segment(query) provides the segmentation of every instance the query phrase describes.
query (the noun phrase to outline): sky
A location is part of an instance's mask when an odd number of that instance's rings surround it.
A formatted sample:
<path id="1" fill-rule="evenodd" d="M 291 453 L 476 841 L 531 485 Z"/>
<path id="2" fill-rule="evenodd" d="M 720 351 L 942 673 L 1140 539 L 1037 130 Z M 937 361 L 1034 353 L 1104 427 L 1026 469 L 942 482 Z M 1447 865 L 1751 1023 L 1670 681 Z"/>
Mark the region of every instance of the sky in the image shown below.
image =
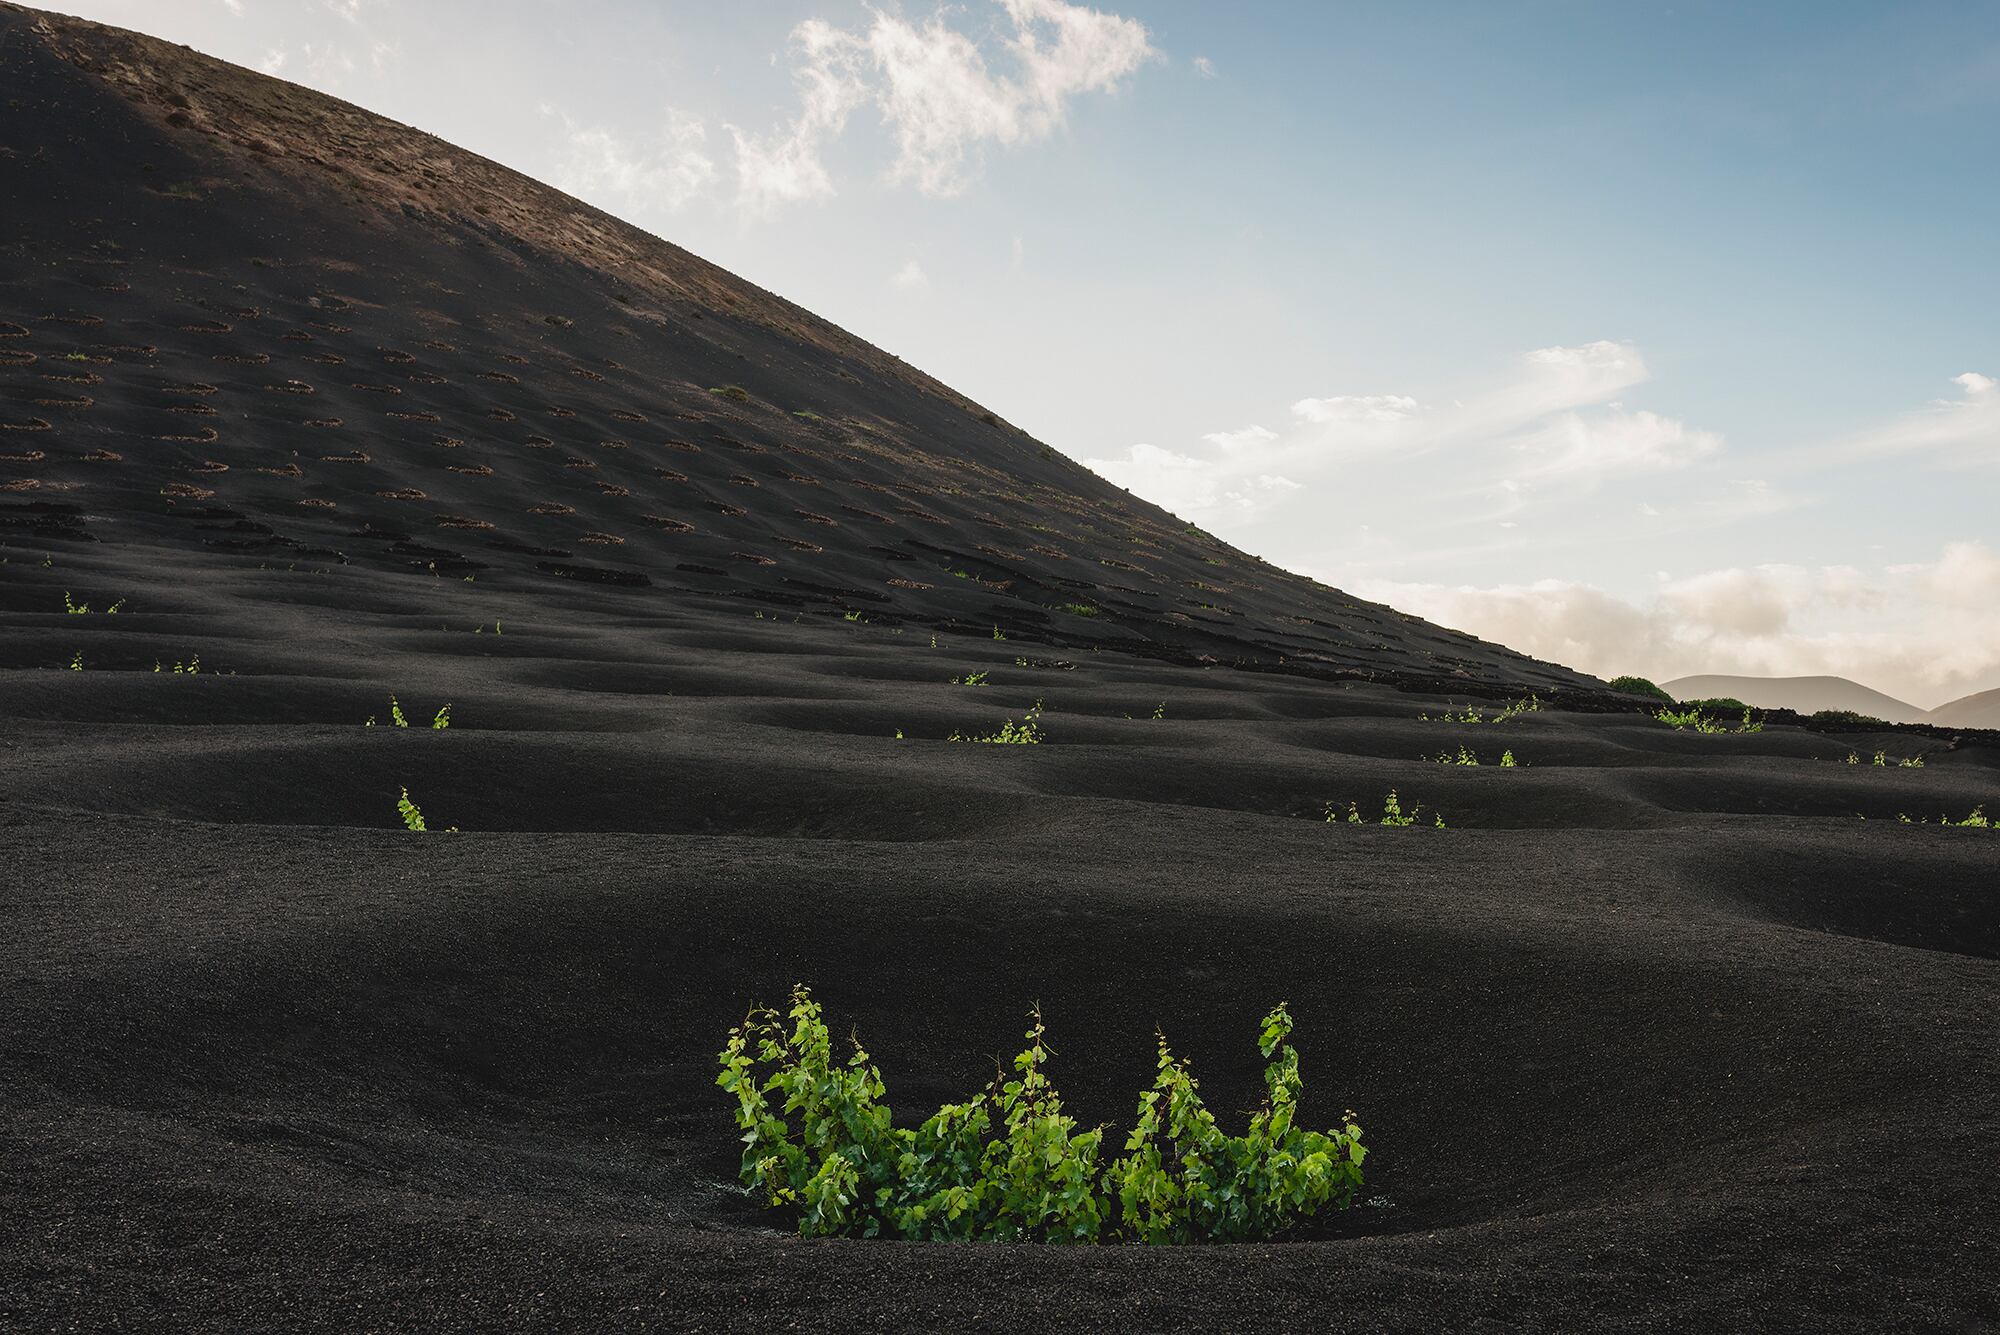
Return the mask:
<path id="1" fill-rule="evenodd" d="M 1096 0 L 740 0 L 66 0 L 55 7 L 167 38 L 346 98 L 551 182 L 808 307 L 933 374 L 1109 478 L 1267 559 L 1364 596 L 1599 674 L 1847 675 L 1924 708 L 2000 683 L 2000 10 L 1989 0 L 1678 2 L 1647 0 Z"/>

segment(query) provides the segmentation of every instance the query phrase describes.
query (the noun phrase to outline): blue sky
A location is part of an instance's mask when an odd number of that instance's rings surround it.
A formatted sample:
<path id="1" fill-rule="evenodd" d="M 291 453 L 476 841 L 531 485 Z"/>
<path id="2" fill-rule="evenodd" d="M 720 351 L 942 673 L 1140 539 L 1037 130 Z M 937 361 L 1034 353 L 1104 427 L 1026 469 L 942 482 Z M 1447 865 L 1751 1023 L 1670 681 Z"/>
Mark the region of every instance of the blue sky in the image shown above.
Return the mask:
<path id="1" fill-rule="evenodd" d="M 1195 3 L 1160 0 L 915 2 L 614 0 L 69 0 L 85 16 L 148 30 L 349 98 L 554 182 L 812 308 L 946 380 L 1075 457 L 1248 549 L 1341 586 L 1596 672 L 1842 673 L 1926 706 L 2000 681 L 2000 10 L 1989 1 L 1917 3 Z"/>

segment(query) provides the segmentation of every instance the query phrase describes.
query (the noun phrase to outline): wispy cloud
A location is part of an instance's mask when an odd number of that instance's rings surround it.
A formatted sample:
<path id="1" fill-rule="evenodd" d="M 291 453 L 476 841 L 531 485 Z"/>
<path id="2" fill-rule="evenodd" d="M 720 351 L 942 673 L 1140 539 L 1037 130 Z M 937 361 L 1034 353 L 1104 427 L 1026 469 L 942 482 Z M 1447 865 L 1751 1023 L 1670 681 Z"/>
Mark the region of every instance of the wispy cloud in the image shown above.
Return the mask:
<path id="1" fill-rule="evenodd" d="M 1294 400 L 1281 430 L 1258 424 L 1205 434 L 1198 449 L 1178 450 L 1147 444 L 1130 449 L 1123 458 L 1087 459 L 1089 466 L 1162 505 L 1169 494 L 1193 504 L 1186 517 L 1208 519 L 1284 500 L 1296 489 L 1299 503 L 1309 503 L 1315 490 L 1351 483 L 1357 468 L 1412 470 L 1443 468 L 1449 496 L 1471 499 L 1480 522 L 1504 520 L 1538 489 L 1588 487 L 1609 476 L 1682 469 L 1722 452 L 1721 437 L 1652 411 L 1627 409 L 1619 397 L 1649 377 L 1643 356 L 1629 344 L 1601 341 L 1582 345 L 1545 347 L 1525 353 L 1506 372 L 1432 402 L 1408 393 L 1337 393 Z M 1290 488 L 1259 487 L 1257 479 L 1276 476 L 1293 482 Z"/>
<path id="2" fill-rule="evenodd" d="M 705 150 L 707 130 L 703 119 L 672 108 L 666 112 L 663 125 L 648 143 L 632 143 L 607 128 L 578 124 L 555 107 L 543 104 L 542 113 L 562 123 L 566 151 L 555 167 L 555 182 L 563 189 L 611 211 L 641 213 L 656 209 L 676 211 L 703 193 L 716 176 L 716 166 Z"/>
<path id="3" fill-rule="evenodd" d="M 296 14 L 286 29 L 296 40 L 272 45 L 257 62 L 257 68 L 265 74 L 292 79 L 325 92 L 342 93 L 365 63 L 369 72 L 379 77 L 400 59 L 401 46 L 375 30 L 371 11 L 386 7 L 386 0 L 320 0 L 316 10 Z M 222 0 L 233 15 L 245 14 L 245 0 Z"/>
<path id="4" fill-rule="evenodd" d="M 913 258 L 904 263 L 890 278 L 891 285 L 899 290 L 907 292 L 918 292 L 928 290 L 930 286 L 930 279 L 918 261 Z"/>
<path id="5" fill-rule="evenodd" d="M 821 152 L 844 132 L 853 113 L 872 106 L 895 141 L 897 152 L 888 177 L 936 197 L 962 192 L 976 171 L 976 153 L 986 145 L 1012 147 L 1045 139 L 1066 124 L 1070 103 L 1084 94 L 1112 92 L 1156 54 L 1142 23 L 1063 0 L 996 0 L 1011 29 L 998 41 L 1010 68 L 996 73 L 982 44 L 952 24 L 949 10 L 919 22 L 876 10 L 866 28 L 847 31 L 815 17 L 799 25 L 791 39 L 801 108 L 787 125 L 761 134 L 730 126 L 736 148 L 740 204 L 750 213 L 767 213 L 782 205 L 831 196 L 836 189 Z"/>
<path id="6" fill-rule="evenodd" d="M 1833 456 L 1845 459 L 1914 454 L 1928 454 L 1934 462 L 1952 466 L 2000 466 L 2000 379 L 1970 370 L 1950 378 L 1960 393 L 1954 397 L 1940 398 L 1881 427 L 1863 433 L 1834 447 Z M 1830 456 L 1822 450 L 1813 457 L 1823 460 Z"/>

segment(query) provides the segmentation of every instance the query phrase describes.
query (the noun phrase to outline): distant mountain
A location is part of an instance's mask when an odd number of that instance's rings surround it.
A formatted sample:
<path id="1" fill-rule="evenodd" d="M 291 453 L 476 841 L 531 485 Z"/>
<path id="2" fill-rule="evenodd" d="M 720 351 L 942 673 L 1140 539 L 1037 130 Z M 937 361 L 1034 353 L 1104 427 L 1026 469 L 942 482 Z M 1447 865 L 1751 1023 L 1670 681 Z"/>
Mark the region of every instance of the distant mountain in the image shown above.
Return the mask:
<path id="1" fill-rule="evenodd" d="M 1784 708 L 1807 714 L 1826 709 L 1850 710 L 1892 723 L 1934 721 L 1919 708 L 1852 681 L 1838 676 L 1770 677 L 1695 675 L 1662 683 L 1662 688 L 1681 700 L 1722 697 L 1738 699 L 1759 708 Z M 1989 693 L 1988 710 L 2000 709 L 2000 693 Z M 1954 703 L 1963 704 L 1988 698 L 1983 696 Z"/>
<path id="2" fill-rule="evenodd" d="M 2000 729 L 2000 688 L 1965 696 L 1947 703 L 1921 716 L 1920 722 L 1932 725 Z"/>

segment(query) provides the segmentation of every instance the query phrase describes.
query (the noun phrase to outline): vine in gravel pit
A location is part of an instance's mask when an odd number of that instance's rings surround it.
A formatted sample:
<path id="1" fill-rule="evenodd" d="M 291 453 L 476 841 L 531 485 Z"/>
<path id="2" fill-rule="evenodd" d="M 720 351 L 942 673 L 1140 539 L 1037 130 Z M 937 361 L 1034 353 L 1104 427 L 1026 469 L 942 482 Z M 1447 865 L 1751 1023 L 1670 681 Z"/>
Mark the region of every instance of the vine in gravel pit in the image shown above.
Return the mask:
<path id="1" fill-rule="evenodd" d="M 1258 1044 L 1266 1065 L 1264 1102 L 1241 1135 L 1227 1135 L 1203 1103 L 1189 1065 L 1159 1036 L 1156 1083 L 1141 1095 L 1123 1157 L 1104 1160 L 1105 1127 L 1083 1128 L 1066 1112 L 1045 1068 L 1052 1054 L 1039 1008 L 1032 1010 L 1026 1048 L 971 1101 L 945 1105 L 918 1127 L 895 1127 L 880 1071 L 857 1041 L 847 1062 L 837 1062 L 820 1007 L 805 986 L 794 986 L 788 1013 L 754 1007 L 727 1039 L 717 1083 L 735 1098 L 742 1143 L 741 1180 L 773 1206 L 796 1209 L 800 1234 L 933 1241 L 1197 1243 L 1271 1240 L 1292 1233 L 1323 1210 L 1350 1206 L 1361 1187 L 1365 1148 L 1352 1111 L 1334 1131 L 1318 1132 L 1296 1124 L 1302 1083 L 1288 1008 L 1282 1002 L 1264 1018 Z"/>

